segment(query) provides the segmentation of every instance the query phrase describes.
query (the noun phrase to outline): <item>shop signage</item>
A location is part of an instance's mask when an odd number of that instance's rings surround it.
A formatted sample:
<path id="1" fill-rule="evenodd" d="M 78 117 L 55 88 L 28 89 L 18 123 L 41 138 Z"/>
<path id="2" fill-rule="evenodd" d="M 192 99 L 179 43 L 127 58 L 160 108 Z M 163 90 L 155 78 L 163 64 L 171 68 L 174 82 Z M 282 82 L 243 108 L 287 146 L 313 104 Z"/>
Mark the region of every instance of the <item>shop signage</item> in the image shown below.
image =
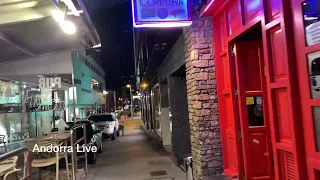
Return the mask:
<path id="1" fill-rule="evenodd" d="M 188 26 L 192 24 L 191 15 L 191 6 L 189 0 L 132 0 L 133 17 L 134 27 L 167 27 Z"/>
<path id="2" fill-rule="evenodd" d="M 29 133 L 27 132 L 23 132 L 25 133 L 18 132 L 20 133 L 15 133 L 11 134 L 9 139 L 11 143 L 12 142 L 20 141 L 24 140 L 29 139 Z"/>
<path id="3" fill-rule="evenodd" d="M 60 90 L 61 86 L 61 77 L 57 77 L 53 78 L 39 78 L 39 88 L 42 89 L 50 89 L 54 87 L 58 87 Z"/>

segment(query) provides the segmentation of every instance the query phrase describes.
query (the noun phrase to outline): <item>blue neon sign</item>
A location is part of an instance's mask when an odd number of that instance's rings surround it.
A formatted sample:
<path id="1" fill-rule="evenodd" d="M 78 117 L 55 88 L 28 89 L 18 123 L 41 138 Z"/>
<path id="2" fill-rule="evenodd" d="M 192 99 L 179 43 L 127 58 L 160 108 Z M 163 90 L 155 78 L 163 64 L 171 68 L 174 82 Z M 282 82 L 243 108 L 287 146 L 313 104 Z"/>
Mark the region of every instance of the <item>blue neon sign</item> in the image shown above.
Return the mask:
<path id="1" fill-rule="evenodd" d="M 134 24 L 136 26 L 147 24 L 151 25 L 152 24 L 156 24 L 185 22 L 191 22 L 191 15 L 190 0 L 132 0 Z"/>

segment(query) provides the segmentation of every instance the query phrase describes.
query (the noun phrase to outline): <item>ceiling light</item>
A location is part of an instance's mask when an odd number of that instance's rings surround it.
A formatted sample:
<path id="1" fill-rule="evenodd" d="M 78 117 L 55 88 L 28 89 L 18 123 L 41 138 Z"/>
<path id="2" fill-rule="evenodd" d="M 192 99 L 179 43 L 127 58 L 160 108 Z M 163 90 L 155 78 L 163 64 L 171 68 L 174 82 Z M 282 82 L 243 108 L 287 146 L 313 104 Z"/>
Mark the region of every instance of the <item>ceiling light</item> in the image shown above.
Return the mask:
<path id="1" fill-rule="evenodd" d="M 64 20 L 65 15 L 64 14 L 62 11 L 58 10 L 53 10 L 51 13 L 54 19 L 58 22 L 63 22 Z"/>
<path id="2" fill-rule="evenodd" d="M 97 48 L 101 47 L 101 43 L 97 44 L 99 45 L 95 45 L 91 48 Z"/>
<path id="3" fill-rule="evenodd" d="M 67 34 L 74 34 L 76 31 L 76 27 L 74 23 L 70 21 L 65 21 L 60 24 L 60 25 L 63 31 Z"/>
<path id="4" fill-rule="evenodd" d="M 74 12 L 67 12 L 67 15 L 74 15 Z M 77 13 L 79 13 L 79 14 L 83 13 L 83 10 L 78 10 Z"/>

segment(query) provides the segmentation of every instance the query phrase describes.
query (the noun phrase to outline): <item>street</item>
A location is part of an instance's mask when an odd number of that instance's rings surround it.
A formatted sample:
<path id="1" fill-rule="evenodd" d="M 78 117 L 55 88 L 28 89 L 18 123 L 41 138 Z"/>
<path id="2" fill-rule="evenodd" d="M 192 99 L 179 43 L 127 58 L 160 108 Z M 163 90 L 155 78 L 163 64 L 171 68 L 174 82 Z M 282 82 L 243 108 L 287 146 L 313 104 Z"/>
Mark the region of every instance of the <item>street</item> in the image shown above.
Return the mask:
<path id="1" fill-rule="evenodd" d="M 89 166 L 89 174 L 86 179 L 91 180 L 155 180 L 159 179 L 164 180 L 184 180 L 185 178 L 184 172 L 179 168 L 175 166 L 166 152 L 162 149 L 154 147 L 148 138 L 140 128 L 141 121 L 136 119 L 135 119 L 125 121 L 125 127 L 124 136 L 120 136 L 116 141 L 105 140 L 103 146 L 103 152 L 98 157 L 96 164 Z"/>

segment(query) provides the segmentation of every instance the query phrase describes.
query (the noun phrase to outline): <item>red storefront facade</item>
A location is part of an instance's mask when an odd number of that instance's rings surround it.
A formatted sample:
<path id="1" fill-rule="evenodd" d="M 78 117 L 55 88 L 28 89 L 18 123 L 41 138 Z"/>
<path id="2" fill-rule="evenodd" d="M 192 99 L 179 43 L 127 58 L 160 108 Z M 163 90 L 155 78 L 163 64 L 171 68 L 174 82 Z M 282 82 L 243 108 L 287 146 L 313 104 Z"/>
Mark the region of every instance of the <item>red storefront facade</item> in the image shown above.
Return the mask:
<path id="1" fill-rule="evenodd" d="M 280 180 L 320 180 L 320 55 L 320 0 L 208 0 L 208 5 L 202 8 L 201 16 L 212 16 L 214 31 L 214 45 L 219 106 L 221 135 L 223 151 L 223 159 L 225 175 L 248 180 L 256 179 L 267 180 L 275 179 Z"/>

